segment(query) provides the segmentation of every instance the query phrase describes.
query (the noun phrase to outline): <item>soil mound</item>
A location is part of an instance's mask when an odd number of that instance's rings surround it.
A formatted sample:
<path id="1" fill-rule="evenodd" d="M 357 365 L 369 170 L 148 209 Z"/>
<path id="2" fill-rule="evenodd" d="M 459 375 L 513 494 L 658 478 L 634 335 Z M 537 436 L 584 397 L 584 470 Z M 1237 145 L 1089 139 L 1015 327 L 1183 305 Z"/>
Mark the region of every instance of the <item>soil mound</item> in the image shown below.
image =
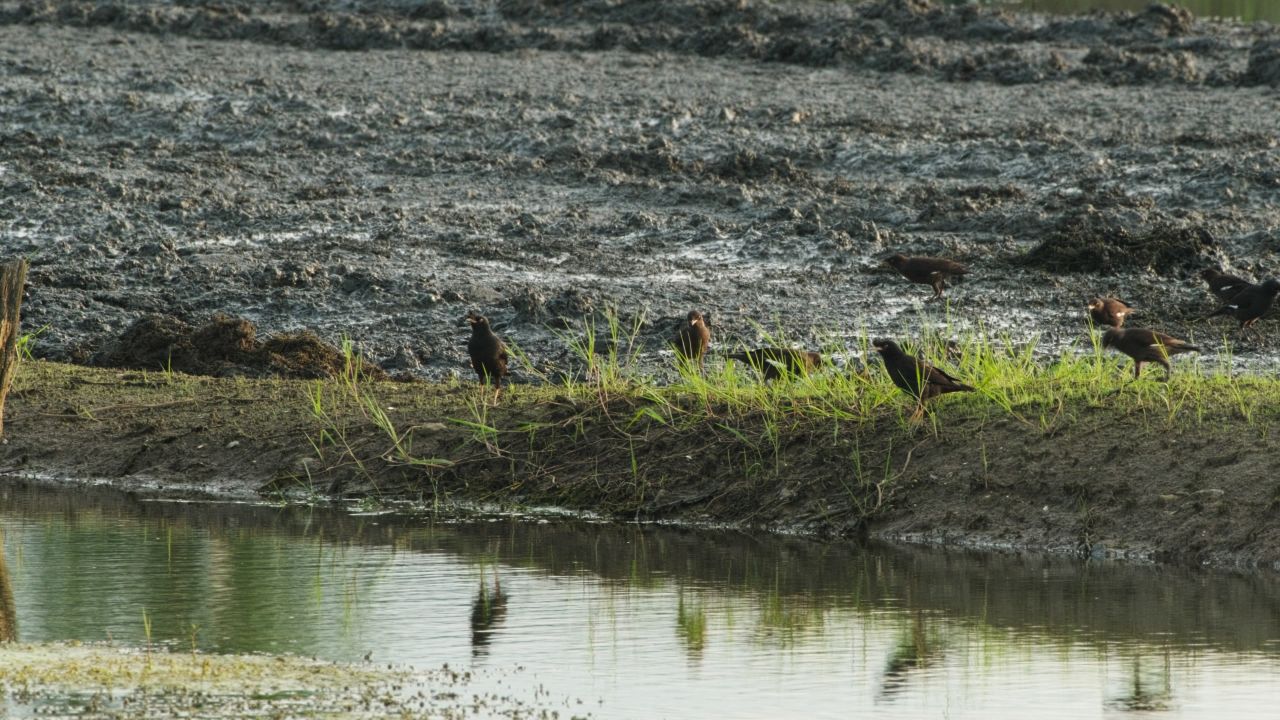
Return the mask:
<path id="1" fill-rule="evenodd" d="M 1171 268 L 1195 269 L 1213 261 L 1212 254 L 1216 241 L 1208 230 L 1201 227 L 1177 226 L 1162 223 L 1139 231 L 1118 224 L 1101 213 L 1091 212 L 1064 217 L 1055 229 L 1023 258 L 1026 264 L 1054 271 L 1111 274 L 1154 267 L 1166 272 Z"/>
<path id="2" fill-rule="evenodd" d="M 93 358 L 94 365 L 151 370 L 169 370 L 199 375 L 297 378 L 312 379 L 338 377 L 353 370 L 342 350 L 324 341 L 311 331 L 281 334 L 264 341 L 257 340 L 257 327 L 246 319 L 217 314 L 197 329 L 175 316 L 154 315 L 141 318 Z M 357 356 L 353 360 L 364 377 L 381 381 L 387 377 L 382 369 Z"/>

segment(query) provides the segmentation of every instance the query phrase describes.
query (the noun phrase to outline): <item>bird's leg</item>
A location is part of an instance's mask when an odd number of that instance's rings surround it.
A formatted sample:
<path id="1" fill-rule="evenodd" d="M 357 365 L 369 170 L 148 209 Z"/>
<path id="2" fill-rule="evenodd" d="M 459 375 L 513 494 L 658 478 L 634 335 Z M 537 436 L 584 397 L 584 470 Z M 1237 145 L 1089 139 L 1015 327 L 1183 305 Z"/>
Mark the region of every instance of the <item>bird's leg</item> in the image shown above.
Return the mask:
<path id="1" fill-rule="evenodd" d="M 1171 379 L 1171 364 L 1166 360 L 1161 362 L 1167 372 L 1162 381 L 1168 383 Z"/>
<path id="2" fill-rule="evenodd" d="M 913 425 L 920 423 L 923 419 L 925 408 L 922 400 L 917 402 L 915 409 L 909 418 L 909 422 Z"/>
<path id="3" fill-rule="evenodd" d="M 1140 373 L 1143 365 L 1143 361 L 1135 360 L 1134 373 L 1134 378 L 1135 382 L 1140 376 Z"/>

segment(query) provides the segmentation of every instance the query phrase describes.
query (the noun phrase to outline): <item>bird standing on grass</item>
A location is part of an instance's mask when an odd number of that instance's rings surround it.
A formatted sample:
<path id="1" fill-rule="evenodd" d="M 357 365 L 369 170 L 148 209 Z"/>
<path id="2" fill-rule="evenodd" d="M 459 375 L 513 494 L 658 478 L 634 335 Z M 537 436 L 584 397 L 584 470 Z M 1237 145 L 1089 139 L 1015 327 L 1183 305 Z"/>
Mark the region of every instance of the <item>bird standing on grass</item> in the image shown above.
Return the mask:
<path id="1" fill-rule="evenodd" d="M 929 302 L 935 301 L 942 298 L 947 279 L 954 275 L 963 275 L 969 272 L 967 266 L 952 260 L 933 257 L 910 257 L 897 253 L 883 260 L 912 283 L 931 285 L 935 293 Z"/>
<path id="2" fill-rule="evenodd" d="M 486 317 L 477 313 L 468 313 L 467 320 L 471 326 L 472 333 L 467 345 L 471 365 L 476 372 L 481 384 L 492 384 L 495 389 L 495 399 L 501 388 L 502 378 L 508 374 L 508 352 L 504 343 L 493 331 Z"/>
<path id="3" fill-rule="evenodd" d="M 1134 313 L 1134 309 L 1118 299 L 1107 297 L 1094 298 L 1088 307 L 1090 317 L 1095 325 L 1106 325 L 1117 328 L 1121 328 L 1127 316 Z"/>
<path id="4" fill-rule="evenodd" d="M 1186 352 L 1199 352 L 1199 348 L 1184 341 L 1153 330 L 1136 328 L 1126 329 L 1111 328 L 1104 333 L 1102 341 L 1103 348 L 1113 348 L 1129 356 L 1135 361 L 1134 372 L 1135 381 L 1139 377 L 1144 362 L 1154 362 L 1163 366 L 1167 372 L 1164 381 L 1168 381 L 1171 376 L 1170 356 Z"/>
<path id="5" fill-rule="evenodd" d="M 886 370 L 895 385 L 917 399 L 917 407 L 912 416 L 913 420 L 923 414 L 925 401 L 939 395 L 954 392 L 975 390 L 975 388 L 960 382 L 950 375 L 926 362 L 904 352 L 893 339 L 873 339 L 873 346 L 882 356 Z"/>
<path id="6" fill-rule="evenodd" d="M 682 358 L 696 364 L 700 371 L 703 366 L 703 357 L 709 348 L 710 342 L 710 331 L 701 312 L 691 309 L 671 342 L 674 348 L 678 358 Z"/>
<path id="7" fill-rule="evenodd" d="M 1201 272 L 1201 278 L 1205 280 L 1211 292 L 1221 301 L 1228 302 L 1240 292 L 1248 288 L 1255 287 L 1253 283 L 1241 277 L 1223 273 L 1215 268 L 1207 268 Z"/>
<path id="8" fill-rule="evenodd" d="M 1271 309 L 1280 290 L 1280 281 L 1269 279 L 1260 285 L 1251 285 L 1237 293 L 1215 312 L 1211 313 L 1208 317 L 1229 314 L 1241 322 L 1239 330 L 1241 334 L 1245 329 L 1252 329 L 1255 322 Z"/>
<path id="9" fill-rule="evenodd" d="M 816 352 L 786 348 L 761 348 L 730 354 L 728 358 L 747 364 L 759 372 L 765 381 L 775 380 L 785 376 L 804 376 L 820 367 L 823 361 L 821 355 Z"/>

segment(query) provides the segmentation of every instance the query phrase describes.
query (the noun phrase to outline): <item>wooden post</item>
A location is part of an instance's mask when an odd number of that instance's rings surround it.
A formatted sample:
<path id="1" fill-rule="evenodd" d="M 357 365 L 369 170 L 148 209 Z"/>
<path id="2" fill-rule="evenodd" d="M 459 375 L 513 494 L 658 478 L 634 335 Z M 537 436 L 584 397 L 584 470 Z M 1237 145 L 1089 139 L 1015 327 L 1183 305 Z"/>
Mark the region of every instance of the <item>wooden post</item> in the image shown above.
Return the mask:
<path id="1" fill-rule="evenodd" d="M 20 334 L 20 310 L 28 264 L 24 258 L 6 263 L 0 267 L 0 437 L 3 437 L 4 407 L 6 398 L 12 384 L 19 360 L 18 355 L 18 341 Z"/>

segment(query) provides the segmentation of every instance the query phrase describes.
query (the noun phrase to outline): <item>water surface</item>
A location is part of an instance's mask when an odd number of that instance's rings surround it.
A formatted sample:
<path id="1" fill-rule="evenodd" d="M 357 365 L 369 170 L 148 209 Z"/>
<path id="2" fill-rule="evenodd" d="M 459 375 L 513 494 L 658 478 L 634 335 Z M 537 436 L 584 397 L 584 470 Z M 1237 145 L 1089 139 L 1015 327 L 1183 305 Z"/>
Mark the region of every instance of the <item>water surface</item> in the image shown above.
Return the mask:
<path id="1" fill-rule="evenodd" d="M 498 692 L 561 700 L 565 717 L 652 718 L 902 717 L 1000 718 L 1117 717 L 1130 711 L 1157 711 L 1164 717 L 1240 717 L 1270 712 L 1280 701 L 1280 587 L 1273 577 L 1075 561 L 1035 556 L 824 544 L 789 538 L 552 520 L 496 518 L 463 522 L 228 505 L 146 502 L 113 493 L 68 493 L 6 485 L 0 492 L 4 548 L 0 613 L 24 641 L 78 640 L 144 644 L 146 617 L 154 640 L 216 652 L 284 652 L 342 660 L 405 663 L 417 666 L 517 670 L 494 675 Z"/>

